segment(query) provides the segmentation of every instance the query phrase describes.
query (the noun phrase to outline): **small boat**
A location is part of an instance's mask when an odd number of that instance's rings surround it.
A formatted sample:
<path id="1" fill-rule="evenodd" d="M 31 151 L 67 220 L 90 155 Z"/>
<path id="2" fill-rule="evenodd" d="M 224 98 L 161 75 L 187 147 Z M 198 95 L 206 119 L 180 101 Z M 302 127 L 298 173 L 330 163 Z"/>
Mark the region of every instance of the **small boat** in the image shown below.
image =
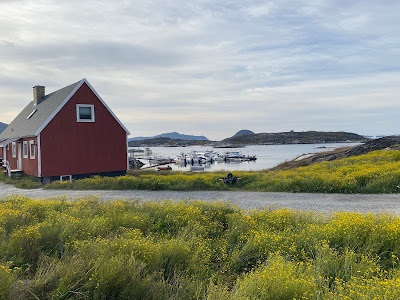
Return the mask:
<path id="1" fill-rule="evenodd" d="M 230 151 L 225 153 L 225 157 L 228 159 L 232 159 L 237 158 L 237 159 L 244 158 L 246 157 L 241 153 L 238 151 Z"/>
<path id="2" fill-rule="evenodd" d="M 192 165 L 194 166 L 191 166 L 190 170 L 193 171 L 204 171 L 204 166 L 196 165 Z"/>
<path id="3" fill-rule="evenodd" d="M 220 162 L 224 162 L 225 161 L 225 157 L 221 156 L 218 156 L 214 158 L 214 161 Z"/>
<path id="4" fill-rule="evenodd" d="M 173 160 L 171 158 L 163 156 L 161 156 L 157 157 L 149 158 L 149 163 L 154 165 L 161 164 L 166 164 L 173 163 Z"/>
<path id="5" fill-rule="evenodd" d="M 171 168 L 168 164 L 167 166 L 160 166 L 158 167 L 158 171 L 163 171 L 172 170 L 172 166 Z"/>
<path id="6" fill-rule="evenodd" d="M 144 155 L 145 157 L 149 157 L 153 155 L 153 153 L 151 149 L 150 148 L 146 148 L 144 151 Z"/>
<path id="7" fill-rule="evenodd" d="M 186 153 L 182 153 L 176 157 L 174 160 L 176 164 L 185 165 L 190 163 L 190 160 L 189 155 L 185 154 Z"/>
<path id="8" fill-rule="evenodd" d="M 251 156 L 249 155 L 244 155 L 239 151 L 229 151 L 222 154 L 210 150 L 203 151 L 193 151 L 189 153 L 180 153 L 176 158 L 169 161 L 164 157 L 159 157 L 151 160 L 150 163 L 153 164 L 168 164 L 175 163 L 182 166 L 194 166 L 189 170 L 198 171 L 202 171 L 210 165 L 214 163 L 237 163 L 253 161 L 257 161 L 256 155 Z"/>
<path id="9" fill-rule="evenodd" d="M 144 153 L 144 150 L 142 149 L 136 148 L 138 149 L 133 148 L 131 149 L 129 149 L 129 153 Z"/>
<path id="10" fill-rule="evenodd" d="M 241 158 L 233 157 L 227 157 L 226 160 L 226 162 L 241 162 L 242 160 Z"/>
<path id="11" fill-rule="evenodd" d="M 215 148 L 241 148 L 245 147 L 240 145 L 226 144 L 222 144 L 220 145 L 216 145 L 212 146 Z"/>

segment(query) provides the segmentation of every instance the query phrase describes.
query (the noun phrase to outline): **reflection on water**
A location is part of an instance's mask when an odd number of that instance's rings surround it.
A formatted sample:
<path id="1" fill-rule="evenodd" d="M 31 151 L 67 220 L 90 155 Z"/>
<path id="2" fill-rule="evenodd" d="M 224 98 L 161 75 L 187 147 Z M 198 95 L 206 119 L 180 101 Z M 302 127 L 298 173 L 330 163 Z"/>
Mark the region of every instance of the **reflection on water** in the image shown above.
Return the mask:
<path id="1" fill-rule="evenodd" d="M 246 156 L 257 156 L 257 161 L 231 162 L 214 162 L 211 164 L 204 164 L 204 171 L 217 171 L 221 170 L 234 171 L 253 171 L 271 168 L 285 161 L 294 159 L 300 155 L 327 151 L 335 149 L 335 148 L 359 145 L 359 143 L 331 143 L 329 144 L 301 144 L 279 145 L 255 145 L 242 148 L 229 148 L 225 149 L 202 146 L 178 147 L 150 147 L 154 156 L 163 156 L 172 158 L 176 158 L 182 153 L 189 153 L 193 151 L 204 152 L 208 150 L 218 152 L 221 154 L 228 151 L 239 151 Z M 190 165 L 170 164 L 173 170 L 188 171 L 190 170 Z"/>

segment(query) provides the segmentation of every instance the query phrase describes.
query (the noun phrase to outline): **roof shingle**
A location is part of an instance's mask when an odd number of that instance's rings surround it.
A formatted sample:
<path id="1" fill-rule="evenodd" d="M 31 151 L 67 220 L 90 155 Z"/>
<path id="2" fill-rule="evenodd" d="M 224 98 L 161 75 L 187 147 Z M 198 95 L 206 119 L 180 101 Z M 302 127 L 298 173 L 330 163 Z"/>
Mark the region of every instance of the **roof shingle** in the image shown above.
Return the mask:
<path id="1" fill-rule="evenodd" d="M 32 100 L 0 135 L 0 140 L 23 137 L 35 136 L 37 132 L 41 127 L 52 115 L 60 106 L 67 97 L 71 94 L 81 81 L 72 84 L 45 96 L 39 104 L 34 107 Z M 27 118 L 35 109 L 38 109 L 28 120 Z"/>

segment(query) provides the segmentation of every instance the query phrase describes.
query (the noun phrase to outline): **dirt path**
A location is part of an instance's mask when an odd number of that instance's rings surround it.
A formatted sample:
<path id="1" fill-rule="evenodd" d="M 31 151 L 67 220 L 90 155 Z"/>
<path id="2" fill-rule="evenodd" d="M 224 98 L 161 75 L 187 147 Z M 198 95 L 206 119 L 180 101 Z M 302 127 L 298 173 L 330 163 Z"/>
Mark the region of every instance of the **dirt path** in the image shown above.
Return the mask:
<path id="1" fill-rule="evenodd" d="M 96 190 L 82 191 L 54 190 L 46 190 L 42 189 L 28 190 L 20 189 L 0 182 L 0 199 L 15 194 L 23 195 L 34 199 L 43 198 L 66 197 L 70 199 L 94 195 L 105 201 L 116 199 L 135 199 L 141 201 L 149 200 L 154 201 L 159 201 L 167 199 L 180 200 L 185 199 L 189 200 L 218 201 L 228 201 L 233 204 L 245 209 L 259 209 L 267 206 L 286 207 L 294 209 L 307 210 L 322 212 L 347 211 L 368 212 L 372 212 L 376 213 L 381 212 L 394 213 L 400 215 L 400 194 L 377 194 L 373 195 L 351 194 L 319 194 L 297 193 L 277 193 L 255 192 L 229 192 L 207 191 L 180 192 L 176 191 L 145 191 L 141 190 L 125 191 L 100 191 Z"/>

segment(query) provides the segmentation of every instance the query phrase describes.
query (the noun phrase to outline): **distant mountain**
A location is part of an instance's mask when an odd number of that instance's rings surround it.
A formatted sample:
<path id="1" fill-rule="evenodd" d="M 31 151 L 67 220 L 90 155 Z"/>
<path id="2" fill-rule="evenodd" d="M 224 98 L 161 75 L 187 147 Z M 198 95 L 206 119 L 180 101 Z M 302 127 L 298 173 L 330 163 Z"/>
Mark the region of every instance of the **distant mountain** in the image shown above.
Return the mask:
<path id="1" fill-rule="evenodd" d="M 357 134 L 345 132 L 325 132 L 315 131 L 299 132 L 289 131 L 291 132 L 267 133 L 262 133 L 243 135 L 236 135 L 218 142 L 218 144 L 241 145 L 276 144 L 303 144 L 326 143 L 349 142 L 358 142 L 368 140 L 364 137 Z"/>
<path id="2" fill-rule="evenodd" d="M 8 125 L 9 124 L 7 124 L 0 122 L 0 133 L 3 132 Z"/>
<path id="3" fill-rule="evenodd" d="M 151 139 L 160 138 L 167 138 L 175 140 L 191 140 L 208 141 L 208 139 L 204 136 L 198 136 L 181 134 L 177 132 L 171 132 L 169 133 L 165 133 L 158 135 L 150 137 L 136 137 L 128 139 L 128 141 L 134 141 Z"/>
<path id="4" fill-rule="evenodd" d="M 255 134 L 254 132 L 250 130 L 244 129 L 245 130 L 241 130 L 237 132 L 234 136 L 234 137 L 238 136 L 247 135 L 251 135 Z"/>
<path id="5" fill-rule="evenodd" d="M 132 140 L 128 142 L 129 147 L 155 147 L 159 146 L 168 147 L 182 147 L 200 145 L 206 145 L 210 143 L 210 141 L 204 140 L 192 140 L 174 139 L 163 137 L 157 137 L 157 138 L 141 140 Z"/>

